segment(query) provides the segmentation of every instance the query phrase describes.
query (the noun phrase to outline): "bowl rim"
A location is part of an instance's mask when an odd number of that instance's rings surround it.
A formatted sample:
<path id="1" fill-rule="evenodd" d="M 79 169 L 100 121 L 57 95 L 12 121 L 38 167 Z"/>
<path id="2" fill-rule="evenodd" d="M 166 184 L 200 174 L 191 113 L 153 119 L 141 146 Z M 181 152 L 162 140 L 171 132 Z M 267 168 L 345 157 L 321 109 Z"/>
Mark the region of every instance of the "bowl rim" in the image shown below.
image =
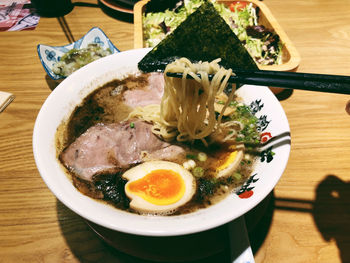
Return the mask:
<path id="1" fill-rule="evenodd" d="M 174 216 L 142 216 L 119 210 L 88 197 L 79 192 L 73 185 L 63 170 L 57 159 L 55 140 L 56 129 L 61 122 L 73 110 L 72 106 L 77 104 L 76 98 L 81 100 L 99 85 L 90 83 L 105 73 L 106 69 L 111 70 L 106 76 L 113 70 L 117 69 L 129 71 L 128 66 L 140 60 L 150 49 L 136 49 L 113 54 L 95 61 L 76 71 L 60 83 L 45 101 L 40 110 L 36 119 L 33 132 L 33 151 L 36 164 L 43 181 L 51 191 L 63 204 L 76 213 L 86 219 L 101 226 L 124 233 L 147 236 L 175 236 L 195 233 L 211 229 L 227 223 L 244 214 L 261 202 L 273 189 L 281 177 L 287 165 L 291 148 L 289 143 L 277 149 L 283 151 L 283 158 L 276 160 L 277 165 L 273 167 L 278 172 L 269 170 L 269 176 L 261 176 L 259 183 L 268 180 L 268 184 L 259 191 L 255 192 L 254 198 L 240 199 L 234 194 L 215 205 L 189 214 Z M 267 87 L 259 87 L 247 85 L 240 88 L 241 92 L 252 94 L 260 93 L 265 95 L 273 104 L 265 106 L 270 107 L 274 106 L 273 110 L 279 114 L 278 124 L 275 123 L 276 127 L 282 127 L 286 132 L 290 132 L 288 121 L 282 107 L 277 99 Z M 237 198 L 241 204 L 239 208 L 227 211 L 227 207 L 232 208 L 231 204 L 237 202 Z M 64 102 L 63 107 L 58 101 Z M 272 177 L 273 172 L 279 173 Z M 107 82 L 104 78 L 103 83 Z"/>
<path id="2" fill-rule="evenodd" d="M 112 50 L 113 54 L 116 52 L 120 52 L 120 51 L 113 43 L 100 27 L 92 27 L 89 31 L 76 41 L 63 45 L 55 46 L 43 44 L 38 44 L 36 48 L 39 59 L 45 71 L 50 78 L 54 80 L 58 80 L 65 79 L 66 77 L 58 75 L 50 71 L 52 70 L 48 67 L 48 66 L 44 61 L 41 54 L 40 49 L 43 45 L 44 46 L 52 48 L 67 48 L 71 46 L 74 48 L 74 45 L 83 41 L 84 38 L 95 31 L 98 31 L 104 35 L 108 43 L 112 46 L 114 50 Z"/>

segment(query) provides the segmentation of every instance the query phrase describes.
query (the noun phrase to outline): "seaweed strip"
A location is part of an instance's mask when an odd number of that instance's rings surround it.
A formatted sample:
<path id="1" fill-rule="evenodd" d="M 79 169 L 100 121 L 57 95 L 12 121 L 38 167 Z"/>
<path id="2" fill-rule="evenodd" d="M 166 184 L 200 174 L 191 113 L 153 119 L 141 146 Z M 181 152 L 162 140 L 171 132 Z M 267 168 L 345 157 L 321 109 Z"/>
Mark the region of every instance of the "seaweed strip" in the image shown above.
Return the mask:
<path id="1" fill-rule="evenodd" d="M 139 69 L 145 72 L 164 71 L 166 65 L 181 57 L 185 57 L 193 62 L 206 61 L 211 61 L 218 58 L 222 58 L 220 64 L 225 68 L 258 70 L 258 66 L 229 26 L 219 14 L 211 3 L 206 1 L 170 34 L 149 52 L 145 56 L 138 64 Z"/>

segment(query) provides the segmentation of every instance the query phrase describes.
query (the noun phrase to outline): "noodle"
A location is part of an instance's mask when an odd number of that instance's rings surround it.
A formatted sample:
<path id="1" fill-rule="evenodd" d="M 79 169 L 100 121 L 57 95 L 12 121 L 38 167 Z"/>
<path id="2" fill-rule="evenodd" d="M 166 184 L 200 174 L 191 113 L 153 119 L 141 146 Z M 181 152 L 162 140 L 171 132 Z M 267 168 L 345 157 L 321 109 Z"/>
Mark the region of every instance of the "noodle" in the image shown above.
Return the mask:
<path id="1" fill-rule="evenodd" d="M 224 132 L 225 141 L 230 141 L 237 136 L 237 132 L 241 129 L 241 125 L 231 121 L 221 125 L 223 115 L 229 103 L 233 98 L 235 89 L 232 90 L 220 113 L 217 118 L 214 107 L 217 94 L 222 94 L 232 73 L 232 69 L 225 69 L 219 65 L 220 59 L 213 60 L 212 62 L 207 62 L 193 63 L 186 58 L 181 58 L 168 65 L 164 71 L 165 84 L 163 97 L 160 105 L 151 105 L 136 108 L 130 113 L 129 118 L 141 118 L 148 122 L 153 123 L 153 132 L 167 141 L 177 140 L 178 141 L 188 141 L 201 140 L 206 146 L 207 143 L 205 138 L 212 134 L 218 134 Z M 167 77 L 166 72 L 175 72 L 184 73 L 182 78 Z M 213 78 L 209 80 L 209 74 L 214 74 Z M 194 79 L 188 79 L 187 75 L 191 76 Z"/>

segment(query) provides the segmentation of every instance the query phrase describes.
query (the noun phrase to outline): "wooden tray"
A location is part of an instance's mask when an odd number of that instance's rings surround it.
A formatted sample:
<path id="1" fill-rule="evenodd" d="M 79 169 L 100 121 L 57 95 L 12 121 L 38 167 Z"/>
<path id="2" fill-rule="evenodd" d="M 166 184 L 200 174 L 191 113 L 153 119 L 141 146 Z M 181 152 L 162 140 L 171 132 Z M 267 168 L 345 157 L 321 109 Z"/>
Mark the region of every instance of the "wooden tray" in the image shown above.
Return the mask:
<path id="1" fill-rule="evenodd" d="M 283 63 L 279 65 L 258 65 L 259 69 L 266 70 L 291 71 L 295 71 L 299 65 L 300 61 L 300 57 L 296 49 L 284 31 L 273 16 L 272 14 L 265 4 L 259 1 L 255 0 L 248 0 L 245 2 L 251 2 L 256 7 L 260 9 L 259 15 L 259 19 L 258 23 L 262 25 L 271 30 L 272 29 L 278 34 L 283 44 L 283 48 L 282 50 L 283 54 L 282 61 Z M 142 48 L 146 46 L 144 46 L 143 35 L 142 16 L 144 12 L 145 5 L 149 0 L 143 0 L 138 2 L 134 6 L 134 48 Z M 229 0 L 220 0 L 219 3 L 224 3 L 227 5 L 235 1 Z"/>

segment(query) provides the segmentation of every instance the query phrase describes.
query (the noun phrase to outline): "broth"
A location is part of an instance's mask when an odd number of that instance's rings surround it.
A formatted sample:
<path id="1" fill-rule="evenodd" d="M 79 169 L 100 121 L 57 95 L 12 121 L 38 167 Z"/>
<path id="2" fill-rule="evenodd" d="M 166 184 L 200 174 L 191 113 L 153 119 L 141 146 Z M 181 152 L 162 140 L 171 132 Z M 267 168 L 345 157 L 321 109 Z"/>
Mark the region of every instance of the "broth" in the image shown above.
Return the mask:
<path id="1" fill-rule="evenodd" d="M 106 125 L 117 123 L 122 123 L 126 119 L 133 108 L 126 103 L 124 95 L 126 91 L 139 90 L 147 92 L 150 85 L 149 80 L 150 74 L 130 75 L 123 79 L 117 79 L 107 83 L 93 92 L 85 98 L 81 104 L 75 108 L 72 114 L 67 121 L 62 123 L 57 131 L 56 137 L 57 155 L 71 179 L 75 187 L 84 194 L 96 199 L 101 200 L 118 208 L 134 213 L 139 213 L 130 208 L 128 199 L 123 191 L 124 186 L 127 181 L 121 177 L 124 172 L 139 163 L 131 163 L 128 167 L 124 167 L 115 171 L 103 173 L 98 173 L 92 177 L 91 181 L 82 178 L 66 166 L 62 160 L 61 153 L 74 142 L 91 127 L 102 123 Z M 250 175 L 254 165 L 254 156 L 247 157 L 248 153 L 245 153 L 236 170 L 234 175 L 226 176 L 222 178 L 214 178 L 213 174 L 216 167 L 220 166 L 230 153 L 228 145 L 213 143 L 207 148 L 199 141 L 191 144 L 187 143 L 178 143 L 174 144 L 185 150 L 185 154 L 179 154 L 172 162 L 182 165 L 190 159 L 194 159 L 205 173 L 196 177 L 196 192 L 190 201 L 176 210 L 173 214 L 178 215 L 192 212 L 198 209 L 207 207 L 218 202 L 234 191 L 235 188 L 243 183 Z M 205 161 L 200 161 L 198 157 L 200 153 L 204 153 L 206 157 Z"/>

